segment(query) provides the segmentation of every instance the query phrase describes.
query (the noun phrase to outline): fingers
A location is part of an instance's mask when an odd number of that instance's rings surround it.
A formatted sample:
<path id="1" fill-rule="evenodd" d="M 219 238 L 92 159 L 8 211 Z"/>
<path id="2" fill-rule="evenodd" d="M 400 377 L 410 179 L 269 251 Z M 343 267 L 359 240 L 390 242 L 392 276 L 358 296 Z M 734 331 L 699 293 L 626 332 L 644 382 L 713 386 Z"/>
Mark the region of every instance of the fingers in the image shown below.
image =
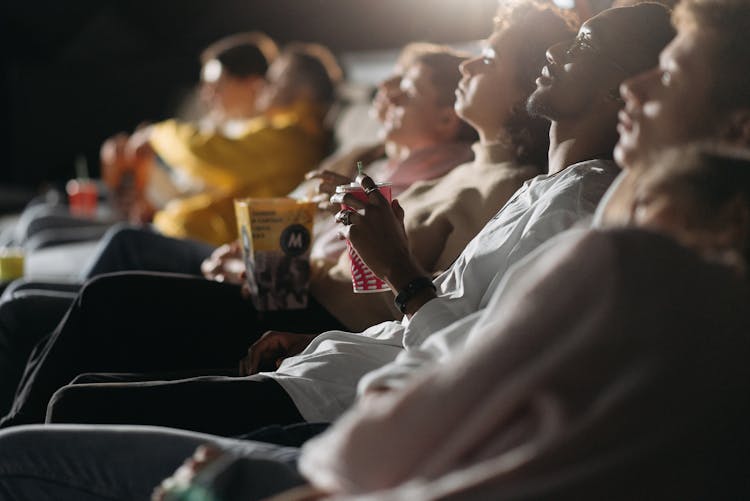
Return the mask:
<path id="1" fill-rule="evenodd" d="M 269 363 L 275 360 L 280 354 L 282 347 L 280 342 L 278 333 L 275 331 L 269 331 L 260 336 L 262 337 L 252 344 L 248 350 L 248 354 L 240 363 L 240 375 L 247 376 L 255 374 L 269 367 Z"/>
<path id="2" fill-rule="evenodd" d="M 400 205 L 397 199 L 394 199 L 391 205 L 392 210 L 397 219 L 401 229 L 405 236 L 406 232 L 404 221 L 405 211 Z"/>
<path id="3" fill-rule="evenodd" d="M 362 222 L 363 216 L 356 212 L 351 210 L 341 210 L 334 216 L 336 221 L 343 225 L 348 226 Z"/>
<path id="4" fill-rule="evenodd" d="M 351 208 L 355 210 L 364 209 L 367 205 L 368 202 L 359 199 L 351 193 L 336 193 L 330 199 L 331 204 L 339 204 Z"/>
<path id="5" fill-rule="evenodd" d="M 370 177 L 364 174 L 361 174 L 356 177 L 357 182 L 361 185 L 367 196 L 369 202 L 381 205 L 388 205 L 389 201 L 383 196 L 374 180 Z"/>
<path id="6" fill-rule="evenodd" d="M 325 183 L 336 185 L 349 184 L 351 181 L 351 179 L 347 177 L 337 173 L 326 170 L 315 170 L 308 172 L 305 176 L 305 180 L 315 179 L 319 179 Z"/>
<path id="7" fill-rule="evenodd" d="M 322 187 L 324 185 L 330 187 L 331 185 L 334 189 L 339 185 L 351 183 L 352 180 L 345 176 L 326 170 L 314 170 L 305 174 L 305 179 L 309 180 L 312 179 L 320 179 Z"/>
<path id="8" fill-rule="evenodd" d="M 249 353 L 249 362 L 247 366 L 247 376 L 255 374 L 259 371 L 260 366 L 263 355 L 262 343 L 259 347 L 258 344 L 261 340 L 260 340 L 251 346 Z"/>
<path id="9" fill-rule="evenodd" d="M 215 445 L 207 443 L 202 445 L 197 448 L 193 455 L 193 457 L 196 466 L 202 466 L 209 462 L 213 461 L 222 455 L 223 451 Z"/>
<path id="10" fill-rule="evenodd" d="M 343 226 L 343 227 L 339 229 L 337 235 L 340 241 L 341 240 L 349 240 L 350 238 L 350 234 L 352 226 Z"/>
<path id="11" fill-rule="evenodd" d="M 394 199 L 391 204 L 394 213 L 400 222 L 401 221 L 403 224 L 405 213 L 403 209 L 397 199 Z"/>

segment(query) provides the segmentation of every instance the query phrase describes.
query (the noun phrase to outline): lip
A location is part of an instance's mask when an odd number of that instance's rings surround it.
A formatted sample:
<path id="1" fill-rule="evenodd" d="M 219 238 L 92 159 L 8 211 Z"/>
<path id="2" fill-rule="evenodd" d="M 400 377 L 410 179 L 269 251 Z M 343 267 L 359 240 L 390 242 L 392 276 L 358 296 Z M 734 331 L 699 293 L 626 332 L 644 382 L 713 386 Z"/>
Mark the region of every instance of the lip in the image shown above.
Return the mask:
<path id="1" fill-rule="evenodd" d="M 621 126 L 624 130 L 628 131 L 632 130 L 634 124 L 634 120 L 628 112 L 623 109 L 618 112 L 618 131 Z"/>
<path id="2" fill-rule="evenodd" d="M 550 86 L 556 78 L 555 70 L 548 65 L 544 65 L 541 70 L 540 75 L 535 81 L 537 86 L 543 87 Z"/>
<path id="3" fill-rule="evenodd" d="M 556 80 L 559 76 L 559 68 L 557 68 L 552 64 L 548 64 L 543 66 L 541 70 L 541 75 L 551 80 Z"/>
<path id="4" fill-rule="evenodd" d="M 621 148 L 631 148 L 637 146 L 637 138 L 640 134 L 640 126 L 637 112 L 631 110 L 630 112 L 623 109 L 618 112 L 618 123 L 616 129 L 619 135 L 618 144 Z"/>
<path id="5" fill-rule="evenodd" d="M 553 80 L 551 78 L 544 76 L 539 76 L 535 81 L 536 85 L 539 87 L 547 87 L 551 85 Z"/>

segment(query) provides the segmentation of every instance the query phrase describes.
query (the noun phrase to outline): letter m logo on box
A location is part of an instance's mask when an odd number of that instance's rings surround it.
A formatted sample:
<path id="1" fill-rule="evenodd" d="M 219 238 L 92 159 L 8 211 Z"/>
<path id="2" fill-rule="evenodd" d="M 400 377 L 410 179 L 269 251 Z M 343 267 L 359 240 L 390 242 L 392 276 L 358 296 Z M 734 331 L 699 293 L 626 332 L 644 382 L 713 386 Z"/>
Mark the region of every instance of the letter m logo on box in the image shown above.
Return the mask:
<path id="1" fill-rule="evenodd" d="M 305 253 L 309 248 L 311 239 L 309 230 L 305 226 L 298 224 L 289 225 L 281 234 L 280 239 L 280 245 L 284 253 L 291 256 L 297 256 Z"/>

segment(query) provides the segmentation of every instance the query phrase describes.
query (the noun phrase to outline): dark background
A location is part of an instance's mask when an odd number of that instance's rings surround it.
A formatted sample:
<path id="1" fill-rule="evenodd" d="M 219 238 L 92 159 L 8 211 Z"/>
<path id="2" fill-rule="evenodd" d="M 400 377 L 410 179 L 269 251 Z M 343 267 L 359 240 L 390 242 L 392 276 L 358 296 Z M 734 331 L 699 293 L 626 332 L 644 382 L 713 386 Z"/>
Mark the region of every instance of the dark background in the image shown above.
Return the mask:
<path id="1" fill-rule="evenodd" d="M 483 38 L 489 33 L 497 0 L 157 0 L 148 1 L 102 0 L 4 0 L 0 19 L 4 49 L 1 54 L 0 94 L 2 98 L 0 129 L 0 146 L 3 156 L 0 171 L 0 183 L 39 189 L 45 181 L 57 183 L 74 175 L 74 160 L 77 154 L 85 154 L 93 176 L 98 173 L 98 149 L 103 139 L 119 131 L 128 131 L 144 120 L 158 120 L 170 116 L 182 96 L 198 80 L 199 66 L 196 55 L 209 43 L 230 33 L 256 29 L 264 31 L 281 43 L 293 40 L 321 42 L 338 52 L 398 47 L 410 41 L 456 42 Z"/>

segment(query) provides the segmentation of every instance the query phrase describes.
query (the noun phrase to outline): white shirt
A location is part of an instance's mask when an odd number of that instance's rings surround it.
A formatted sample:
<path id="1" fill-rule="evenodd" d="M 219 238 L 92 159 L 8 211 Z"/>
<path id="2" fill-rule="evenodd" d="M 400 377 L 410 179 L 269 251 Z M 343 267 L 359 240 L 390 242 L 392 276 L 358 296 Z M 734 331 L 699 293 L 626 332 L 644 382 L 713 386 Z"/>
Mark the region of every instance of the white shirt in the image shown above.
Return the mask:
<path id="1" fill-rule="evenodd" d="M 510 267 L 545 241 L 593 214 L 599 200 L 619 171 L 612 161 L 592 160 L 573 165 L 553 175 L 541 175 L 527 181 L 469 244 L 450 269 L 435 280 L 439 297 L 428 302 L 409 320 L 386 322 L 371 327 L 359 334 L 340 331 L 329 331 L 318 336 L 300 355 L 286 359 L 276 372 L 261 373 L 275 379 L 291 397 L 303 417 L 308 421 L 333 421 L 354 402 L 358 380 L 366 374 L 394 361 L 399 353 L 413 351 L 417 356 L 370 375 L 363 382 L 363 387 L 378 385 L 398 386 L 423 366 L 424 362 L 418 349 L 427 338 L 450 325 L 447 338 L 469 331 Z"/>

